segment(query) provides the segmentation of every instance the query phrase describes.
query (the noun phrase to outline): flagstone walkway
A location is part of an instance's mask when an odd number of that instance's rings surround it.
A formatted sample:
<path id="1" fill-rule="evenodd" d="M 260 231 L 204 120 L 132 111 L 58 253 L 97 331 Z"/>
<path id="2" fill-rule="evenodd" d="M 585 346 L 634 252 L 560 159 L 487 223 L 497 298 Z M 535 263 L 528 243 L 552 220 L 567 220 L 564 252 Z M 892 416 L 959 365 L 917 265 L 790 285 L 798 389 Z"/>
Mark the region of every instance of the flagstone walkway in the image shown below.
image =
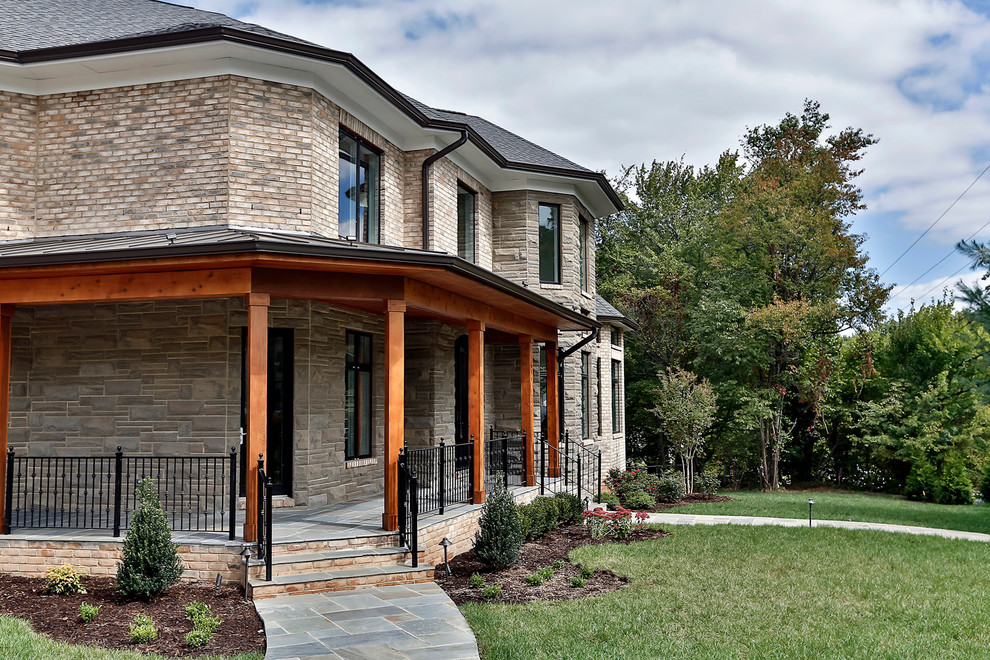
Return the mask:
<path id="1" fill-rule="evenodd" d="M 705 515 L 666 513 L 650 513 L 648 523 L 678 525 L 706 525 L 729 524 L 757 526 L 764 525 L 792 527 L 805 527 L 809 525 L 808 519 L 716 515 Z M 937 536 L 947 538 L 986 542 L 990 542 L 990 534 L 895 524 L 815 519 L 812 523 L 812 527 L 826 527 L 863 530 L 870 530 L 921 535 Z"/>
<path id="2" fill-rule="evenodd" d="M 315 659 L 367 659 L 372 660 L 409 659 L 454 660 L 479 658 L 476 640 L 467 623 L 447 594 L 433 582 L 401 586 L 373 587 L 308 595 L 286 596 L 256 600 L 255 605 L 265 624 L 267 639 L 266 660 Z"/>

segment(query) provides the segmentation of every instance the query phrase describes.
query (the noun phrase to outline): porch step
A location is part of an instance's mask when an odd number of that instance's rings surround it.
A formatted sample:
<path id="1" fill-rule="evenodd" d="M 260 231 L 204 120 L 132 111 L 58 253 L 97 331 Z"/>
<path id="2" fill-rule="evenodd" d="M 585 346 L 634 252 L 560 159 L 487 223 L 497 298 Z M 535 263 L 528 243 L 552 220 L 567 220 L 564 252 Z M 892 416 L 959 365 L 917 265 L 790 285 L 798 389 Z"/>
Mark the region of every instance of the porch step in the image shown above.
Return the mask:
<path id="1" fill-rule="evenodd" d="M 415 568 L 401 565 L 377 566 L 365 566 L 321 572 L 273 577 L 271 582 L 255 578 L 249 580 L 249 596 L 252 600 L 284 595 L 296 595 L 349 590 L 366 586 L 389 586 L 433 581 L 434 567 L 425 563 Z"/>
<path id="2" fill-rule="evenodd" d="M 407 564 L 412 560 L 407 548 L 392 547 L 364 547 L 312 552 L 280 553 L 281 548 L 273 547 L 273 576 L 299 575 L 341 569 L 375 566 L 385 567 Z M 264 573 L 264 561 L 252 559 L 250 577 L 261 577 Z M 421 549 L 419 552 L 421 561 L 426 553 Z"/>
<path id="3" fill-rule="evenodd" d="M 386 532 L 386 533 L 340 538 L 317 539 L 302 541 L 283 541 L 273 540 L 273 558 L 288 554 L 309 553 L 317 553 L 329 551 L 336 551 L 372 548 L 395 548 L 398 544 L 398 532 Z"/>

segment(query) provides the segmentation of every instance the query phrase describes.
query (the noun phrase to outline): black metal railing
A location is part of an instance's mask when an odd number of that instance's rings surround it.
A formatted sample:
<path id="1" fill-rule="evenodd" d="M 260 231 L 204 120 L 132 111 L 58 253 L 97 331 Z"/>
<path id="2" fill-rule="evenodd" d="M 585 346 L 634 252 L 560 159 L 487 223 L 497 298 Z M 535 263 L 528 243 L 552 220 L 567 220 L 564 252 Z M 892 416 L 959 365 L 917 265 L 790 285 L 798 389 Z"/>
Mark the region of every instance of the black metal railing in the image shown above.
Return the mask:
<path id="1" fill-rule="evenodd" d="M 473 457 L 474 445 L 473 438 L 469 442 L 449 445 L 445 444 L 442 437 L 438 446 L 421 448 L 404 449 L 402 453 L 405 458 L 406 469 L 417 478 L 418 490 L 418 510 L 420 514 L 438 512 L 443 515 L 448 504 L 472 502 L 472 492 L 474 462 Z"/>
<path id="2" fill-rule="evenodd" d="M 552 446 L 543 435 L 536 438 L 534 450 L 541 496 L 547 493 L 571 493 L 582 499 L 586 497 L 600 499 L 602 479 L 602 450 L 593 451 L 582 445 L 570 442 L 569 433 L 565 432 L 563 442 L 557 446 Z"/>
<path id="3" fill-rule="evenodd" d="M 525 484 L 525 467 L 524 463 L 526 439 L 525 431 L 500 431 L 492 427 L 489 434 L 489 438 L 485 446 L 485 481 L 486 489 L 490 489 L 497 474 L 502 473 L 505 487 L 516 486 L 521 486 Z"/>
<path id="4" fill-rule="evenodd" d="M 5 519 L 5 532 L 14 528 L 51 528 L 112 529 L 115 537 L 129 526 L 131 517 L 138 505 L 137 486 L 142 479 L 150 477 L 155 480 L 160 500 L 174 530 L 189 531 L 227 531 L 229 539 L 234 539 L 236 503 L 237 455 L 233 447 L 228 455 L 205 455 L 160 457 L 125 455 L 119 446 L 114 456 L 62 457 L 18 457 L 12 448 L 8 450 Z"/>
<path id="5" fill-rule="evenodd" d="M 257 558 L 265 561 L 265 581 L 272 581 L 272 499 L 273 483 L 271 478 L 266 475 L 264 468 L 264 461 L 263 454 L 259 454 L 257 470 L 258 485 L 257 502 Z"/>
<path id="6" fill-rule="evenodd" d="M 418 540 L 419 518 L 420 512 L 418 506 L 419 498 L 417 477 L 409 468 L 404 450 L 400 455 L 398 465 L 399 497 L 398 509 L 399 545 L 407 547 L 411 556 L 412 567 L 418 567 Z"/>

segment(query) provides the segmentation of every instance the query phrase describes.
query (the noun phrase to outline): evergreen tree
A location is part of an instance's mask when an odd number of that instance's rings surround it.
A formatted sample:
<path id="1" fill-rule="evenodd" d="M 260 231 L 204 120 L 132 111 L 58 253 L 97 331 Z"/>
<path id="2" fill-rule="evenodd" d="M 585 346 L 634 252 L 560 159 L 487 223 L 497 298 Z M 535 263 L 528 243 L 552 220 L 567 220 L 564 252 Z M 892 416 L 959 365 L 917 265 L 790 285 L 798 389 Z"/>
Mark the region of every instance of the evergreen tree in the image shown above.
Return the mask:
<path id="1" fill-rule="evenodd" d="M 474 549 L 478 559 L 493 569 L 505 568 L 514 564 L 518 561 L 522 544 L 524 540 L 521 518 L 513 497 L 504 486 L 502 477 L 496 474 L 495 485 L 489 492 L 487 501 L 483 506 L 482 513 L 479 523 L 479 531 L 474 538 Z"/>
<path id="2" fill-rule="evenodd" d="M 139 507 L 132 517 L 131 525 L 126 535 L 121 560 L 117 566 L 116 589 L 126 597 L 146 600 L 163 592 L 170 586 L 177 582 L 184 569 L 175 544 L 171 541 L 172 531 L 166 514 L 161 506 L 154 480 L 146 477 L 138 486 Z"/>

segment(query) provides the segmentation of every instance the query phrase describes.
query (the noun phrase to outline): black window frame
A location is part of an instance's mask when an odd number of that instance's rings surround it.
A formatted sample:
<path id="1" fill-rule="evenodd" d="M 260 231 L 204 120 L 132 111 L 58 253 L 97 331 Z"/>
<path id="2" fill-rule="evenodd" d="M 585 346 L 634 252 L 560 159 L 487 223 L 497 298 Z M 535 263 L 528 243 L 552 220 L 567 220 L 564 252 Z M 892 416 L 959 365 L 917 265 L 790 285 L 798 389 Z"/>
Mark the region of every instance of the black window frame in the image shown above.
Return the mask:
<path id="1" fill-rule="evenodd" d="M 597 425 L 597 434 L 600 438 L 603 434 L 602 407 L 602 359 L 600 356 L 596 358 L 596 401 Z"/>
<path id="2" fill-rule="evenodd" d="M 610 342 L 613 347 L 621 347 L 622 329 L 614 326 L 610 328 Z"/>
<path id="3" fill-rule="evenodd" d="M 351 330 L 345 330 L 345 364 L 344 405 L 345 419 L 344 432 L 346 461 L 372 458 L 374 454 L 375 419 L 374 402 L 374 337 L 369 333 Z M 360 408 L 357 401 L 352 408 L 348 406 L 348 400 L 352 397 L 357 398 L 360 388 L 360 376 L 356 376 L 353 381 L 349 376 L 352 371 L 358 374 L 367 374 L 370 383 L 367 400 Z M 358 361 L 358 339 L 366 339 L 368 343 L 368 360 L 364 362 Z M 366 424 L 368 429 L 366 452 L 361 439 L 362 424 Z M 351 350 L 352 344 L 356 350 Z"/>
<path id="4" fill-rule="evenodd" d="M 589 439 L 591 430 L 590 415 L 591 410 L 590 399 L 591 394 L 590 381 L 590 353 L 582 351 L 580 355 L 581 377 L 581 430 L 582 438 Z"/>
<path id="5" fill-rule="evenodd" d="M 472 263 L 477 263 L 477 206 L 478 192 L 459 180 L 457 182 L 457 230 L 458 256 Z M 462 192 L 471 196 L 472 202 L 472 207 L 470 221 L 470 248 L 465 250 L 465 254 L 461 252 L 461 234 L 462 228 L 461 205 L 461 198 Z M 468 241 L 465 235 L 464 242 L 466 249 Z"/>
<path id="6" fill-rule="evenodd" d="M 375 208 L 377 216 L 374 223 L 375 235 L 371 237 L 362 235 L 363 224 L 360 220 L 361 215 L 361 206 L 358 202 L 355 222 L 357 233 L 354 237 L 344 235 L 340 233 L 342 210 L 340 202 L 341 193 L 338 189 L 338 235 L 343 238 L 369 244 L 381 244 L 381 238 L 382 210 L 381 206 L 382 162 L 383 151 L 372 144 L 343 127 L 339 127 L 338 136 L 338 187 L 344 163 L 355 168 L 355 180 L 358 163 L 351 164 L 340 157 L 340 140 L 345 136 L 355 141 L 357 146 L 357 159 L 359 163 L 363 149 L 374 154 L 378 157 L 378 171 L 377 175 Z"/>
<path id="7" fill-rule="evenodd" d="M 612 433 L 618 433 L 622 431 L 621 408 L 621 376 L 622 362 L 613 358 L 611 361 L 611 377 L 612 419 Z"/>
<path id="8" fill-rule="evenodd" d="M 562 214 L 561 205 L 542 202 L 538 202 L 538 270 L 539 280 L 541 284 L 561 285 L 563 283 L 562 272 Z M 556 226 L 555 230 L 556 250 L 556 266 L 554 275 L 555 279 L 551 280 L 544 279 L 543 272 L 543 258 L 544 252 L 542 248 L 543 238 L 543 233 L 541 220 L 543 208 L 547 208 L 552 210 L 556 209 Z"/>

